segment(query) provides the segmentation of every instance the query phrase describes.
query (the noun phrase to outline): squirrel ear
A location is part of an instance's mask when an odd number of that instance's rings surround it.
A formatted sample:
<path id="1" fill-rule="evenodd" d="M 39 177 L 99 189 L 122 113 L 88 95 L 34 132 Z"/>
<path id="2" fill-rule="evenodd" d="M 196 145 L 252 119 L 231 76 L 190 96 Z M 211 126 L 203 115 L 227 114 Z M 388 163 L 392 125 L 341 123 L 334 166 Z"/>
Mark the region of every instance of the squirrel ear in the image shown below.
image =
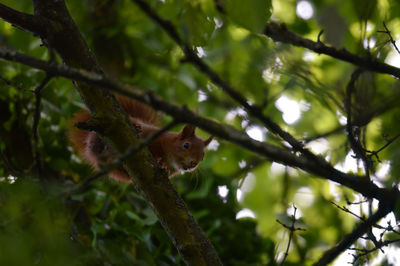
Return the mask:
<path id="1" fill-rule="evenodd" d="M 194 127 L 190 125 L 185 125 L 180 134 L 180 138 L 183 139 L 189 138 L 194 136 L 195 134 L 195 127 Z"/>
<path id="2" fill-rule="evenodd" d="M 204 147 L 205 147 L 213 140 L 213 136 L 210 136 L 209 138 L 204 141 Z"/>

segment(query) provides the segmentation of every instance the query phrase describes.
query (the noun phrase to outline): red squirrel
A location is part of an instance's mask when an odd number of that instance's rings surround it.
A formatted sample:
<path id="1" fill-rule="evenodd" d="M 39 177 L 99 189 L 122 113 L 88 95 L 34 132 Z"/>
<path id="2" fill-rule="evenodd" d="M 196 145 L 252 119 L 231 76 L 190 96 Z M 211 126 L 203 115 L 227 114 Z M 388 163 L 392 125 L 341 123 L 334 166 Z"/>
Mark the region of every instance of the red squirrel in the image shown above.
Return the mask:
<path id="1" fill-rule="evenodd" d="M 181 172 L 189 172 L 195 170 L 198 165 L 204 158 L 204 151 L 208 144 L 212 141 L 213 137 L 203 140 L 196 136 L 194 127 L 190 125 L 185 125 L 181 132 L 166 132 L 157 139 L 150 143 L 148 147 L 150 151 L 160 164 L 167 171 L 169 178 Z M 98 170 L 101 164 L 107 163 L 118 157 L 112 149 L 107 143 L 94 132 L 79 129 L 74 126 L 76 123 L 89 121 L 91 115 L 87 112 L 76 113 L 72 120 L 69 138 L 72 145 L 81 157 L 91 164 L 94 168 Z M 160 130 L 159 116 L 153 109 L 148 106 L 122 96 L 117 96 L 117 100 L 128 114 L 131 121 L 137 130 L 141 138 L 146 138 Z M 109 172 L 110 177 L 121 182 L 128 183 L 132 181 L 122 166 Z"/>

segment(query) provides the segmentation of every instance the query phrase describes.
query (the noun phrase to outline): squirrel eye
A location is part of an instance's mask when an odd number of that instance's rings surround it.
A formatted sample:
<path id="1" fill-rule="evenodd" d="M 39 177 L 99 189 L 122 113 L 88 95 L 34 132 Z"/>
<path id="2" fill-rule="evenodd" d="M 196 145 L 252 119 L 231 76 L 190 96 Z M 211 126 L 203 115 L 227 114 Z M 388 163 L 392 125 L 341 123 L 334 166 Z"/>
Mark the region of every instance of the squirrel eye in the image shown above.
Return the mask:
<path id="1" fill-rule="evenodd" d="M 188 142 L 185 142 L 183 145 L 183 146 L 185 149 L 189 149 L 190 145 Z"/>

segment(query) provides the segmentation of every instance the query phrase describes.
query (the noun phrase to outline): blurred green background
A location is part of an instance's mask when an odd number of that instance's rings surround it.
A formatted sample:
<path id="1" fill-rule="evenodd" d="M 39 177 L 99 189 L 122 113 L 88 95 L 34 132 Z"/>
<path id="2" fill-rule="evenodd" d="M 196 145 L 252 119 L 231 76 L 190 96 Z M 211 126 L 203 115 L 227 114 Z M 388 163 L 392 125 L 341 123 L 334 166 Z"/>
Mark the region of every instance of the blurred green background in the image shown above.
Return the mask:
<path id="1" fill-rule="evenodd" d="M 178 265 L 182 263 L 168 236 L 149 207 L 131 185 L 120 184 L 104 177 L 94 182 L 83 192 L 66 195 L 64 189 L 89 177 L 93 172 L 73 151 L 67 141 L 70 117 L 84 106 L 71 81 L 61 78 L 52 79 L 43 92 L 38 144 L 44 171 L 42 178 L 36 174 L 33 157 L 32 128 L 35 100 L 32 90 L 44 79 L 44 73 L 18 64 L 0 61 L 0 210 L 0 265 Z M 275 43 L 261 33 L 269 20 L 285 23 L 288 29 L 304 37 L 316 41 L 319 31 L 324 30 L 321 40 L 327 44 L 346 49 L 358 55 L 377 57 L 381 61 L 400 66 L 400 57 L 388 41 L 388 35 L 380 32 L 384 21 L 395 39 L 400 37 L 400 3 L 395 0 L 336 1 L 330 0 L 301 1 L 177 0 L 147 1 L 163 17 L 172 21 L 182 38 L 193 46 L 204 61 L 235 87 L 249 102 L 263 107 L 264 113 L 299 140 L 304 140 L 312 150 L 345 172 L 363 173 L 362 164 L 349 156 L 350 148 L 344 129 L 346 113 L 344 108 L 345 90 L 355 66 L 287 44 Z M 357 219 L 333 206 L 330 201 L 340 204 L 363 200 L 358 194 L 325 180 L 317 179 L 308 173 L 275 163 L 224 140 L 217 139 L 212 142 L 204 160 L 196 172 L 175 177 L 171 180 L 194 216 L 213 243 L 224 265 L 279 265 L 287 246 L 288 232 L 275 219 L 290 225 L 295 205 L 298 209 L 296 226 L 307 230 L 295 233 L 285 265 L 310 265 L 352 229 Z M 284 145 L 192 65 L 184 61 L 183 53 L 161 28 L 146 17 L 131 0 L 66 0 L 70 13 L 106 72 L 124 81 L 150 89 L 175 105 L 186 105 L 200 114 L 247 132 L 253 138 L 280 146 Z M 388 75 L 364 72 L 357 82 L 353 100 L 353 120 L 360 128 L 363 143 L 368 150 L 377 150 L 400 132 L 399 81 Z M 39 39 L 0 20 L 0 45 L 17 50 L 40 59 L 49 60 L 50 54 Z M 388 188 L 400 181 L 400 141 L 395 141 L 375 157 L 373 181 Z M 33 9 L 30 1 L 0 0 L 2 4 L 30 14 Z M 353 212 L 368 214 L 367 207 L 362 205 L 352 205 Z M 374 260 L 380 265 L 390 265 L 389 258 Z M 368 254 L 368 259 L 373 261 L 379 253 Z M 209 135 L 205 132 L 199 131 L 202 138 Z M 358 243 L 359 247 L 367 247 L 366 243 Z M 164 116 L 164 123 L 172 118 Z"/>

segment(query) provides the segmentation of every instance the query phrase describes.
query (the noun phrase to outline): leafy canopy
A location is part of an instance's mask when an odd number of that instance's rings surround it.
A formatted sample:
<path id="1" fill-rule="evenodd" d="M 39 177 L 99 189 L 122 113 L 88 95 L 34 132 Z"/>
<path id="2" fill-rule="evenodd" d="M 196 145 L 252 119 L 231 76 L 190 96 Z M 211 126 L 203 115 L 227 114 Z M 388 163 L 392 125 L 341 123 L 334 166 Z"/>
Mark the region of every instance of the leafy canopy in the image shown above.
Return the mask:
<path id="1" fill-rule="evenodd" d="M 399 54 L 388 39 L 400 37 L 400 3 L 394 0 L 340 1 L 321 0 L 307 1 L 243 1 L 181 0 L 148 1 L 158 15 L 172 22 L 182 39 L 224 80 L 230 83 L 251 105 L 260 106 L 262 113 L 342 172 L 365 175 L 364 161 L 355 152 L 346 130 L 350 109 L 354 138 L 372 163 L 367 167 L 371 180 L 383 187 L 397 186 L 400 176 L 400 141 L 394 138 L 400 134 L 399 81 L 392 76 L 365 70 L 355 81 L 350 98 L 347 91 L 355 65 L 287 43 L 274 41 L 262 33 L 267 23 L 272 20 L 285 23 L 287 29 L 303 37 L 339 48 L 344 47 L 352 53 L 399 66 Z M 52 78 L 43 90 L 37 145 L 33 140 L 33 124 L 36 108 L 33 90 L 44 79 L 44 73 L 26 66 L 2 60 L 0 64 L 0 147 L 2 159 L 0 163 L 0 214 L 3 232 L 0 237 L 0 264 L 81 265 L 105 263 L 115 265 L 173 265 L 182 263 L 178 253 L 149 206 L 138 194 L 132 185 L 119 184 L 106 178 L 97 179 L 84 191 L 65 196 L 62 190 L 91 176 L 93 172 L 74 152 L 68 143 L 69 119 L 84 106 L 70 79 Z M 296 226 L 306 231 L 294 231 L 286 265 L 307 265 L 317 261 L 326 249 L 335 245 L 348 233 L 352 231 L 360 219 L 336 207 L 331 201 L 365 217 L 377 209 L 377 200 L 356 205 L 348 203 L 363 201 L 364 197 L 350 189 L 304 171 L 283 165 L 223 139 L 215 139 L 196 173 L 175 177 L 172 182 L 215 247 L 223 263 L 227 265 L 275 265 L 283 260 L 290 232 L 277 221 L 290 226 L 296 208 Z M 193 64 L 186 60 L 184 53 L 163 29 L 146 15 L 132 0 L 86 0 L 82 1 L 66 1 L 71 14 L 106 73 L 122 80 L 153 91 L 167 101 L 179 106 L 184 105 L 202 115 L 245 132 L 252 138 L 284 148 L 289 146 L 245 110 L 243 106 L 232 99 Z M 40 59 L 61 61 L 35 37 L 1 20 L 0 25 L 0 45 L 12 48 Z M 23 12 L 32 13 L 32 4 L 28 1 L 4 0 L 3 4 Z M 39 179 L 34 170 L 36 145 L 48 180 Z M 377 239 L 384 241 L 399 238 L 395 232 L 372 231 Z M 358 241 L 352 247 L 366 250 L 374 248 L 373 241 Z M 377 251 L 353 259 L 362 262 L 380 255 Z M 306 20 L 301 5 L 311 8 L 312 16 Z M 391 213 L 385 222 L 398 229 Z M 251 210 L 250 217 L 239 218 L 244 210 Z M 391 255 L 379 262 L 385 266 Z M 166 124 L 172 118 L 166 115 L 163 119 Z M 200 136 L 205 137 L 209 134 L 200 130 Z"/>

